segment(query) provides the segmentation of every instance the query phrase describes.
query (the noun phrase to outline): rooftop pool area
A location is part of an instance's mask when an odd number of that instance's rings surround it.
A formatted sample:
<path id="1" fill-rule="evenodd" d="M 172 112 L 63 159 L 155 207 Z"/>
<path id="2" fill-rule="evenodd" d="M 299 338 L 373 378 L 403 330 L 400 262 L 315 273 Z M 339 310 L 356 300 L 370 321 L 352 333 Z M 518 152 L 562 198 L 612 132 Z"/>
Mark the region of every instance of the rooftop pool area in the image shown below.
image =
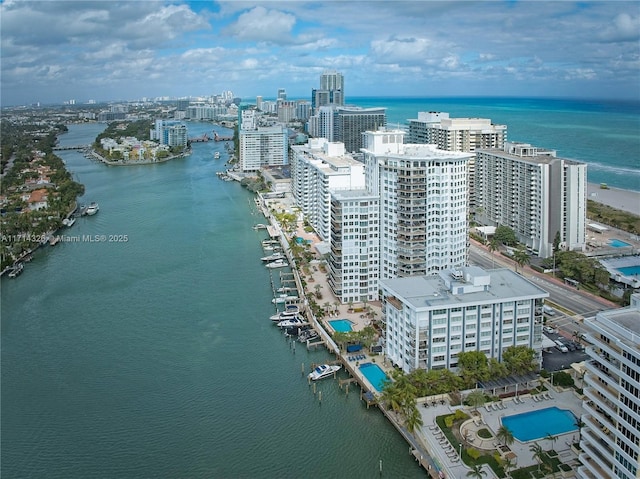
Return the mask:
<path id="1" fill-rule="evenodd" d="M 389 379 L 381 368 L 377 364 L 368 362 L 360 365 L 359 368 L 361 372 L 365 377 L 372 385 L 378 392 L 382 392 L 384 382 L 389 380 Z"/>
<path id="2" fill-rule="evenodd" d="M 629 276 L 640 275 L 640 265 L 633 265 L 635 266 L 621 267 L 615 269 L 625 276 Z"/>
<path id="3" fill-rule="evenodd" d="M 352 331 L 352 322 L 346 319 L 338 319 L 336 320 L 332 320 L 328 321 L 328 322 L 334 330 L 334 331 L 339 332 L 348 332 Z"/>
<path id="4" fill-rule="evenodd" d="M 616 248 L 628 247 L 632 246 L 631 244 L 615 238 L 613 238 L 608 241 L 609 246 Z"/>
<path id="5" fill-rule="evenodd" d="M 577 431 L 576 418 L 571 411 L 554 407 L 551 407 L 543 409 L 505 417 L 501 419 L 503 425 L 511 431 L 515 439 L 521 442 L 526 442 L 543 439 L 549 435 L 555 436 L 561 434 Z"/>

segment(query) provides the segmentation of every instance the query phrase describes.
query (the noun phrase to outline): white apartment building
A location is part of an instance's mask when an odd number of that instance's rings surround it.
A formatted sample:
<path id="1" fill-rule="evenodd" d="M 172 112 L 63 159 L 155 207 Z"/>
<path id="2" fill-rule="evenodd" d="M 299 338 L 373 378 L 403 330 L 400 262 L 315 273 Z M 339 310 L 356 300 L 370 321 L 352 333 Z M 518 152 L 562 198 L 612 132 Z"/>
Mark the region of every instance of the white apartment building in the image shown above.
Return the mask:
<path id="1" fill-rule="evenodd" d="M 188 141 L 187 126 L 183 123 L 178 121 L 172 120 L 156 119 L 155 124 L 155 129 L 150 131 L 150 138 L 153 140 L 158 140 L 162 145 L 166 145 L 171 147 L 175 146 L 186 147 Z"/>
<path id="2" fill-rule="evenodd" d="M 590 359 L 585 363 L 586 371 L 583 390 L 585 398 L 583 405 L 585 412 L 581 419 L 583 423 L 580 446 L 583 452 L 578 456 L 581 463 L 576 476 L 581 479 L 595 479 L 612 478 L 633 479 L 639 477 L 640 429 L 640 294 L 633 294 L 629 307 L 600 312 L 593 318 L 586 318 L 583 323 L 587 330 L 586 339 L 591 345 L 587 349 Z"/>
<path id="3" fill-rule="evenodd" d="M 467 187 L 467 166 L 471 153 L 447 152 L 426 144 L 403 144 L 404 132 L 399 130 L 384 130 L 365 132 L 363 149 L 367 187 L 370 193 L 380 197 L 380 279 L 430 274 L 446 269 L 465 265 L 467 261 L 468 224 Z"/>
<path id="4" fill-rule="evenodd" d="M 378 197 L 370 194 L 364 189 L 357 190 L 331 190 L 331 240 L 328 264 L 328 283 L 334 294 L 342 303 L 356 302 L 378 299 L 379 223 L 378 219 L 379 205 Z"/>
<path id="5" fill-rule="evenodd" d="M 306 145 L 296 145 L 291 147 L 292 152 L 291 163 L 292 189 L 296 204 L 300 207 L 302 212 L 321 239 L 328 242 L 331 237 L 331 191 L 338 190 L 365 189 L 364 165 L 347 154 L 342 143 L 331 142 L 324 138 L 311 138 Z"/>
<path id="6" fill-rule="evenodd" d="M 502 149 L 507 138 L 507 125 L 493 124 L 490 119 L 478 118 L 450 118 L 448 112 L 418 112 L 418 119 L 409 119 L 409 128 L 408 143 L 429 144 L 434 144 L 440 149 L 448 151 L 457 151 L 474 153 L 478 149 L 486 149 L 491 148 Z M 468 164 L 469 203 L 472 210 L 475 206 L 475 153 Z"/>
<path id="7" fill-rule="evenodd" d="M 281 166 L 288 163 L 288 140 L 287 131 L 284 126 L 275 126 L 271 127 L 259 127 L 250 130 L 244 129 L 240 130 L 239 147 L 239 166 L 243 172 L 248 172 L 257 171 L 266 166 Z"/>
<path id="8" fill-rule="evenodd" d="M 544 300 L 549 294 L 523 277 L 508 269 L 486 271 L 478 267 L 465 267 L 441 272 L 437 275 L 385 279 L 379 280 L 383 303 L 383 321 L 385 325 L 385 353 L 387 358 L 406 373 L 419 369 L 456 369 L 460 352 L 481 351 L 489 358 L 495 358 L 501 362 L 504 349 L 513 346 L 526 346 L 536 350 L 537 358 L 541 362 L 542 336 L 542 318 L 538 315 Z"/>
<path id="9" fill-rule="evenodd" d="M 572 160 L 557 158 L 555 151 L 538 148 L 526 143 L 507 142 L 502 150 L 496 149 L 476 150 L 475 194 L 476 218 L 481 223 L 495 226 L 504 225 L 514 230 L 518 239 L 541 258 L 553 256 L 553 241 L 559 232 L 561 249 L 585 251 L 586 243 L 586 212 L 587 164 Z"/>

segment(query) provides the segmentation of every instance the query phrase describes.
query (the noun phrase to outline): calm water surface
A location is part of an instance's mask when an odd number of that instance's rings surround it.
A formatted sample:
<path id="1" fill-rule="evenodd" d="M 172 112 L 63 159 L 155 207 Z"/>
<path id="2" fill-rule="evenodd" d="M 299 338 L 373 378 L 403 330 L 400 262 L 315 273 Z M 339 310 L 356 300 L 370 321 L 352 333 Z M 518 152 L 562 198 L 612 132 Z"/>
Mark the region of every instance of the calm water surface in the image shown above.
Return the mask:
<path id="1" fill-rule="evenodd" d="M 353 387 L 348 398 L 331 379 L 317 384 L 323 400 L 321 404 L 308 385 L 301 368 L 330 357 L 324 350 L 309 352 L 298 343 L 295 351 L 266 317 L 274 312 L 269 272 L 260 264 L 262 233 L 250 226 L 265 219 L 254 212 L 252 196 L 235 182 L 220 182 L 214 172 L 223 169 L 226 156 L 222 143 L 195 144 L 193 156 L 163 164 L 132 167 L 109 167 L 87 160 L 78 152 L 60 152 L 76 179 L 87 186 L 83 202 L 97 201 L 101 206 L 97 216 L 80 218 L 66 233 L 73 235 L 127 235 L 127 242 L 68 241 L 39 250 L 22 275 L 14 280 L 2 279 L 2 432 L 2 478 L 167 478 L 378 477 L 381 458 L 385 477 L 425 477 L 408 453 L 408 445 L 375 408 L 367 411 Z M 61 144 L 89 143 L 103 127 L 98 125 L 70 126 L 70 133 L 61 137 Z M 211 128 L 207 124 L 189 123 L 189 136 L 196 136 Z M 215 150 L 221 151 L 221 160 L 212 159 Z"/>

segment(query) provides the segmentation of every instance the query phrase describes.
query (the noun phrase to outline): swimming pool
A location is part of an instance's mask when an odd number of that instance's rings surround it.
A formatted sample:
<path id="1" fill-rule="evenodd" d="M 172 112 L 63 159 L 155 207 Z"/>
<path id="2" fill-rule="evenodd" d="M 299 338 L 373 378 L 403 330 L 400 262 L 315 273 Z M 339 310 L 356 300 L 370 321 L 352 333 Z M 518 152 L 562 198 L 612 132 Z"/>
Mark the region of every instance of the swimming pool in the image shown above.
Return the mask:
<path id="1" fill-rule="evenodd" d="M 359 366 L 360 371 L 373 386 L 378 392 L 382 392 L 384 382 L 388 380 L 388 378 L 384 372 L 377 364 L 373 363 L 364 363 Z"/>
<path id="2" fill-rule="evenodd" d="M 352 331 L 352 322 L 346 319 L 339 319 L 337 320 L 332 320 L 328 321 L 332 328 L 337 332 L 348 332 Z"/>
<path id="3" fill-rule="evenodd" d="M 632 246 L 632 245 L 623 241 L 618 239 L 613 238 L 609 240 L 609 245 L 612 247 L 616 248 L 627 247 Z"/>
<path id="4" fill-rule="evenodd" d="M 545 438 L 550 434 L 553 436 L 579 430 L 575 424 L 576 418 L 571 411 L 557 408 L 559 407 L 552 407 L 543 409 L 505 417 L 501 419 L 503 425 L 509 429 L 513 434 L 514 438 L 522 442 L 526 442 Z"/>
<path id="5" fill-rule="evenodd" d="M 618 271 L 625 276 L 627 276 L 640 275 L 640 265 L 635 265 L 633 266 L 624 267 L 616 268 L 617 272 Z"/>

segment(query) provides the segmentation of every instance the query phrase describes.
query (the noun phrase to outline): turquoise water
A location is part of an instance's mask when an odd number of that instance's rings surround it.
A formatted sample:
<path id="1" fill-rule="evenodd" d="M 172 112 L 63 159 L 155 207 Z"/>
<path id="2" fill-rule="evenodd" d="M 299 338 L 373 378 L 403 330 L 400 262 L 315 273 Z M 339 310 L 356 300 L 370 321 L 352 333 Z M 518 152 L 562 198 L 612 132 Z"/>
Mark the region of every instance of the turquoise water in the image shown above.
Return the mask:
<path id="1" fill-rule="evenodd" d="M 329 322 L 332 328 L 337 332 L 348 332 L 352 331 L 352 325 L 351 321 L 344 319 L 341 319 L 337 320 L 330 320 Z"/>
<path id="2" fill-rule="evenodd" d="M 377 364 L 373 363 L 364 363 L 359 366 L 359 368 L 362 373 L 378 392 L 380 392 L 383 390 L 384 382 L 389 380 L 389 379 L 381 368 Z"/>
<path id="3" fill-rule="evenodd" d="M 632 246 L 632 245 L 621 240 L 613 238 L 615 239 L 609 239 L 609 244 L 610 246 L 615 248 L 626 247 Z"/>
<path id="4" fill-rule="evenodd" d="M 619 272 L 626 276 L 640 275 L 640 265 L 634 265 L 636 266 L 632 266 L 616 268 Z"/>
<path id="5" fill-rule="evenodd" d="M 545 438 L 549 434 L 554 436 L 578 430 L 575 424 L 576 418 L 571 411 L 557 408 L 557 406 L 515 415 L 503 417 L 502 424 L 510 430 L 515 438 L 522 442 L 526 442 Z"/>
<path id="6" fill-rule="evenodd" d="M 408 119 L 417 118 L 419 111 L 436 111 L 449 112 L 451 117 L 478 117 L 491 119 L 493 124 L 507 124 L 509 140 L 529 143 L 539 147 L 557 150 L 557 157 L 579 160 L 588 163 L 588 180 L 593 183 L 604 183 L 617 188 L 640 191 L 640 169 L 637 164 L 640 153 L 640 102 L 635 101 L 516 98 L 390 98 L 348 97 L 348 103 L 364 107 L 387 107 L 387 126 L 405 125 Z"/>
<path id="7" fill-rule="evenodd" d="M 278 287 L 278 273 L 263 268 L 261 240 L 268 235 L 251 227 L 265 219 L 256 212 L 252 196 L 236 182 L 221 182 L 214 173 L 224 168 L 226 156 L 222 143 L 195 143 L 192 156 L 157 165 L 112 167 L 89 161 L 76 151 L 59 152 L 76 178 L 87 187 L 83 202 L 98 201 L 101 210 L 96 216 L 79 218 L 69 235 L 128 234 L 127 243 L 61 242 L 38 250 L 19 279 L 1 278 L 1 376 L 2 432 L 0 436 L 2 478 L 100 479 L 123 478 L 219 478 L 378 477 L 379 461 L 383 460 L 386 477 L 425 477 L 408 452 L 407 443 L 376 408 L 367 409 L 357 393 L 346 395 L 332 380 L 316 384 L 321 403 L 305 378 L 312 363 L 324 363 L 333 358 L 323 349 L 308 350 L 298 342 L 295 348 L 267 318 L 275 312 L 271 278 Z M 61 144 L 89 143 L 104 126 L 70 126 L 70 133 L 61 137 Z M 189 124 L 190 137 L 212 129 L 210 124 Z M 312 451 L 319 450 L 332 460 L 311 460 Z M 213 152 L 220 150 L 222 158 L 213 161 Z M 302 446 L 293 453 L 292 444 Z"/>

